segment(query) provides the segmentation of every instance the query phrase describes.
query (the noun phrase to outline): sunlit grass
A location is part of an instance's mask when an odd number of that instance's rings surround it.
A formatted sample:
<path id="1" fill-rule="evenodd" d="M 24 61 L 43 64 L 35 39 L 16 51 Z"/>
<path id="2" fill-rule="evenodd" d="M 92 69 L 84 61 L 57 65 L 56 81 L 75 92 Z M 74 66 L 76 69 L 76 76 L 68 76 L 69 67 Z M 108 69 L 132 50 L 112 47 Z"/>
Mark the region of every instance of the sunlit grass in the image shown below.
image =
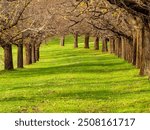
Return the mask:
<path id="1" fill-rule="evenodd" d="M 83 40 L 81 37 L 79 47 L 77 50 L 73 48 L 73 38 L 69 36 L 66 40 L 66 44 L 64 48 L 59 46 L 59 41 L 57 38 L 50 40 L 49 44 L 42 45 L 41 50 L 41 57 L 40 61 L 35 64 L 27 66 L 23 69 L 16 69 L 10 72 L 7 71 L 0 71 L 0 112 L 150 112 L 150 81 L 147 80 L 147 77 L 142 77 L 138 76 L 138 70 L 131 65 L 121 59 L 118 59 L 116 56 L 108 54 L 103 54 L 99 51 L 95 51 L 91 41 L 91 49 L 83 49 Z M 16 49 L 14 49 L 14 59 L 16 59 Z M 0 52 L 1 57 L 3 57 L 2 50 Z M 3 65 L 1 63 L 1 70 Z M 13 62 L 16 63 L 16 60 Z"/>

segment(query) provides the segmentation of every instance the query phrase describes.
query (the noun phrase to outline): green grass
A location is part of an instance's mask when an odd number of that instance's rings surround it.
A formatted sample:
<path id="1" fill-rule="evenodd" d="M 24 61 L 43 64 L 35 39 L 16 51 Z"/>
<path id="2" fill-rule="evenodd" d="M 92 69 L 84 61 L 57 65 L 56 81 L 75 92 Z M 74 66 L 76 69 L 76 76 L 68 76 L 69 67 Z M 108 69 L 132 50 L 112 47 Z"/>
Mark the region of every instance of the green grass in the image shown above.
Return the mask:
<path id="1" fill-rule="evenodd" d="M 150 112 L 150 81 L 147 80 L 147 77 L 142 77 L 138 76 L 138 70 L 131 65 L 121 59 L 118 59 L 116 56 L 108 54 L 103 54 L 99 51 L 93 50 L 93 46 L 91 42 L 91 49 L 83 49 L 82 37 L 80 40 L 80 44 L 78 49 L 73 49 L 73 38 L 69 37 L 66 40 L 66 47 L 59 47 L 59 40 L 56 38 L 50 40 L 49 44 L 42 45 L 41 50 L 41 57 L 40 61 L 35 64 L 27 66 L 23 69 L 16 69 L 13 71 L 0 71 L 0 112 Z M 2 50 L 0 50 L 0 57 L 3 58 Z M 16 49 L 14 49 L 14 58 L 16 58 Z M 3 69 L 1 63 L 0 69 Z"/>

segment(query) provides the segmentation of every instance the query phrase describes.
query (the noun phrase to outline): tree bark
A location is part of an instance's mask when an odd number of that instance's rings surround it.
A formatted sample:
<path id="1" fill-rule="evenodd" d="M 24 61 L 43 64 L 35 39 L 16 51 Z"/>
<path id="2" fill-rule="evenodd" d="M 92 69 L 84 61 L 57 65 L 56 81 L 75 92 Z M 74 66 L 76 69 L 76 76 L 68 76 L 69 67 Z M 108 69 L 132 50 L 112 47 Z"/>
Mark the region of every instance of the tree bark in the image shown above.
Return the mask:
<path id="1" fill-rule="evenodd" d="M 145 74 L 149 76 L 150 76 L 150 29 L 145 26 L 144 33 L 144 43 L 145 43 L 144 48 L 145 58 L 144 56 L 145 60 Z"/>
<path id="2" fill-rule="evenodd" d="M 118 42 L 116 42 L 117 41 L 115 37 L 115 56 L 116 55 L 117 57 L 118 53 Z"/>
<path id="3" fill-rule="evenodd" d="M 74 48 L 78 48 L 78 33 L 77 31 L 74 35 Z"/>
<path id="4" fill-rule="evenodd" d="M 33 43 L 31 44 L 32 52 L 31 50 L 32 54 L 32 63 L 36 63 L 35 52 L 35 43 Z"/>
<path id="5" fill-rule="evenodd" d="M 60 46 L 65 46 L 65 36 L 61 36 L 60 42 Z"/>
<path id="6" fill-rule="evenodd" d="M 110 43 L 110 53 L 114 53 L 115 52 L 115 48 L 114 39 L 112 38 L 109 39 Z"/>
<path id="7" fill-rule="evenodd" d="M 30 44 L 25 44 L 25 48 L 26 58 L 26 65 L 32 64 L 32 55 L 31 50 L 32 52 L 31 48 L 31 44 L 29 43 Z"/>
<path id="8" fill-rule="evenodd" d="M 107 38 L 103 38 L 102 41 L 102 52 L 108 52 L 108 43 L 106 42 L 108 42 Z"/>
<path id="9" fill-rule="evenodd" d="M 137 59 L 137 35 L 135 34 L 133 34 L 133 50 L 131 51 L 133 51 L 132 64 L 135 65 L 136 65 Z"/>
<path id="10" fill-rule="evenodd" d="M 13 70 L 14 69 L 13 62 L 12 48 L 12 45 L 10 44 L 6 44 L 3 46 L 4 52 L 4 66 L 5 70 Z"/>
<path id="11" fill-rule="evenodd" d="M 141 76 L 146 75 L 148 75 L 150 78 L 150 31 L 148 26 L 145 26 L 143 29 L 142 42 L 143 40 L 142 48 L 141 63 L 140 70 L 140 74 Z"/>
<path id="12" fill-rule="evenodd" d="M 35 57 L 36 61 L 39 61 L 40 57 L 40 47 L 38 46 L 36 46 L 35 51 Z"/>
<path id="13" fill-rule="evenodd" d="M 122 43 L 120 38 L 116 38 L 115 43 L 117 47 L 117 51 L 116 49 L 117 53 L 117 56 L 120 57 L 121 57 L 122 53 L 122 44 L 120 43 Z"/>
<path id="14" fill-rule="evenodd" d="M 142 61 L 141 57 L 142 59 L 142 46 L 143 38 L 142 40 L 143 35 L 143 31 L 142 30 L 144 29 L 140 28 L 137 28 L 137 37 L 136 38 L 137 40 L 136 45 L 137 43 L 136 50 L 136 67 L 139 68 L 140 68 L 141 64 L 141 59 Z"/>
<path id="15" fill-rule="evenodd" d="M 99 50 L 99 37 L 95 37 L 94 45 L 94 49 L 97 50 Z"/>
<path id="16" fill-rule="evenodd" d="M 17 47 L 18 47 L 18 51 L 17 54 L 18 52 L 17 57 L 17 68 L 23 68 L 23 44 L 21 43 L 19 43 Z"/>
<path id="17" fill-rule="evenodd" d="M 89 39 L 90 37 L 88 32 L 85 36 L 85 39 L 84 48 L 89 48 Z"/>
<path id="18" fill-rule="evenodd" d="M 127 61 L 130 63 L 132 63 L 133 55 L 133 49 L 132 40 L 126 39 L 127 43 L 126 45 L 126 49 Z"/>
<path id="19" fill-rule="evenodd" d="M 122 49 L 122 53 L 121 57 L 125 60 L 126 50 L 125 46 L 126 42 L 126 38 L 125 37 L 121 37 Z"/>
<path id="20" fill-rule="evenodd" d="M 132 61 L 133 57 L 133 49 L 132 45 L 133 41 L 128 39 L 124 37 L 122 39 L 122 54 L 121 54 L 123 59 L 129 62 L 130 63 L 132 63 L 133 59 Z"/>

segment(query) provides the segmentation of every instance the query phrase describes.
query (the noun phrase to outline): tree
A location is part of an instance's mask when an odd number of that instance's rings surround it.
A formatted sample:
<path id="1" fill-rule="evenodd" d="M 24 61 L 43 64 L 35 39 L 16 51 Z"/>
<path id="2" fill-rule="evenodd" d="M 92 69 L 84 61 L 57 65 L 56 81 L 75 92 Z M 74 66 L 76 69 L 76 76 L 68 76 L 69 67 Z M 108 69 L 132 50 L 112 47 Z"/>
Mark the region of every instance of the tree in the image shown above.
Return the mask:
<path id="1" fill-rule="evenodd" d="M 6 70 L 11 70 L 15 67 L 13 67 L 12 48 L 12 44 L 17 41 L 18 41 L 18 35 L 21 33 L 18 33 L 17 28 L 17 24 L 21 21 L 21 17 L 23 14 L 25 10 L 31 2 L 31 1 L 26 0 L 22 1 L 17 0 L 13 1 L 2 0 L 1 2 L 0 13 L 1 11 L 0 25 L 1 23 L 0 32 L 0 44 L 4 50 L 4 65 Z"/>

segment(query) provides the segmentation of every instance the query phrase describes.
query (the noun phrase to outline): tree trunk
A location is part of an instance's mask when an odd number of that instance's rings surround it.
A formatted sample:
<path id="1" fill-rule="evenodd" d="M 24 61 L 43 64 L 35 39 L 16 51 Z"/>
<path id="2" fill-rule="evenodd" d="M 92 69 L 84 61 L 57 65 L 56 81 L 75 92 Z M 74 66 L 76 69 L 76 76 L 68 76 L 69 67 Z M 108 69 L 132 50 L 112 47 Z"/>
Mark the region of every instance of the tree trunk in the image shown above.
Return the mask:
<path id="1" fill-rule="evenodd" d="M 60 46 L 64 46 L 65 44 L 65 36 L 62 36 L 60 42 Z"/>
<path id="2" fill-rule="evenodd" d="M 4 66 L 5 70 L 13 70 L 14 69 L 13 64 L 13 60 L 12 49 L 12 45 L 10 44 L 6 44 L 3 46 L 4 52 Z"/>
<path id="3" fill-rule="evenodd" d="M 17 61 L 17 68 L 23 68 L 23 44 L 21 43 L 20 44 L 19 43 L 17 47 L 18 47 Z"/>
<path id="4" fill-rule="evenodd" d="M 116 55 L 117 57 L 118 53 L 118 42 L 116 42 L 117 41 L 115 37 L 115 56 Z"/>
<path id="5" fill-rule="evenodd" d="M 109 39 L 110 43 L 110 53 L 114 53 L 115 52 L 115 48 L 114 39 L 112 38 Z"/>
<path id="6" fill-rule="evenodd" d="M 103 38 L 102 41 L 102 52 L 108 52 L 108 46 L 107 42 L 108 42 L 107 38 Z"/>
<path id="7" fill-rule="evenodd" d="M 116 38 L 115 43 L 117 47 L 116 53 L 118 57 L 121 57 L 122 53 L 122 48 L 121 39 L 120 38 Z"/>
<path id="8" fill-rule="evenodd" d="M 32 51 L 32 63 L 36 63 L 35 52 L 35 43 L 32 43 L 31 47 L 32 49 L 31 53 Z"/>
<path id="9" fill-rule="evenodd" d="M 126 42 L 126 38 L 125 37 L 121 37 L 122 49 L 122 53 L 121 57 L 125 60 L 126 50 L 125 46 Z"/>
<path id="10" fill-rule="evenodd" d="M 122 58 L 130 63 L 132 63 L 133 59 L 133 49 L 132 45 L 133 41 L 128 39 L 124 37 L 122 37 L 122 52 L 121 56 Z"/>
<path id="11" fill-rule="evenodd" d="M 141 59 L 142 61 L 141 57 L 142 59 L 142 46 L 143 38 L 142 40 L 143 34 L 143 30 L 142 32 L 143 29 L 142 28 L 138 28 L 137 31 L 137 37 L 136 38 L 137 40 L 136 45 L 137 43 L 136 50 L 136 67 L 139 68 L 140 68 L 141 64 Z"/>
<path id="12" fill-rule="evenodd" d="M 94 45 L 94 49 L 97 50 L 99 50 L 99 37 L 95 37 Z"/>
<path id="13" fill-rule="evenodd" d="M 130 49 L 129 51 L 129 47 L 128 43 L 129 45 L 128 40 L 127 38 L 126 41 L 125 47 L 126 53 L 125 52 L 126 56 L 125 54 L 125 60 L 129 62 L 129 53 Z"/>
<path id="14" fill-rule="evenodd" d="M 126 58 L 129 63 L 132 63 L 133 55 L 133 44 L 132 46 L 133 41 L 128 39 L 125 40 L 127 41 L 126 48 L 126 55 L 127 57 Z"/>
<path id="15" fill-rule="evenodd" d="M 85 41 L 84 48 L 89 48 L 89 37 L 90 39 L 88 32 L 85 36 Z"/>
<path id="16" fill-rule="evenodd" d="M 78 33 L 77 31 L 74 35 L 74 48 L 78 48 Z"/>
<path id="17" fill-rule="evenodd" d="M 36 46 L 35 51 L 35 57 L 36 61 L 39 61 L 40 55 L 40 47 L 38 46 Z"/>
<path id="18" fill-rule="evenodd" d="M 133 51 L 132 64 L 135 65 L 136 65 L 137 59 L 137 35 L 135 34 L 133 34 L 133 50 L 131 51 Z"/>
<path id="19" fill-rule="evenodd" d="M 142 49 L 142 53 L 141 58 L 142 56 L 141 60 L 140 75 L 144 76 L 142 75 L 148 75 L 150 78 L 150 32 L 149 27 L 145 26 L 143 29 L 142 42 L 143 40 Z"/>
<path id="20" fill-rule="evenodd" d="M 31 44 L 25 44 L 25 48 L 26 56 L 26 65 L 32 64 L 32 55 L 31 50 L 32 52 L 31 48 Z"/>
<path id="21" fill-rule="evenodd" d="M 145 45 L 143 46 L 145 46 L 144 51 L 145 55 L 144 59 L 145 57 L 145 74 L 149 76 L 150 76 L 150 29 L 145 26 L 144 33 L 144 41 Z"/>

